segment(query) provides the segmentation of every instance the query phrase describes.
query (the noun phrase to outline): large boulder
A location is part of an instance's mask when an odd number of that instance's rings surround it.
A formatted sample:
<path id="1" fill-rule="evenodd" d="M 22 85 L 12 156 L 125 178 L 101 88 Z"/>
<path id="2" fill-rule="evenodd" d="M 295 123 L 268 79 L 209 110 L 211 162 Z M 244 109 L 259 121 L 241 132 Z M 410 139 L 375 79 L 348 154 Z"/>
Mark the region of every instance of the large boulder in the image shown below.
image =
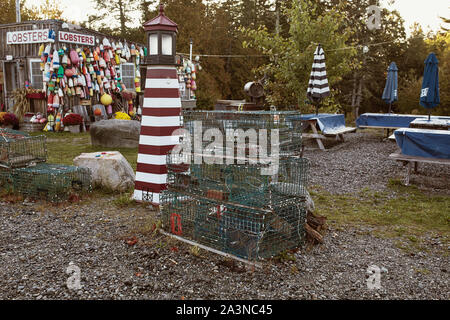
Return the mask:
<path id="1" fill-rule="evenodd" d="M 74 159 L 73 161 L 76 166 L 89 168 L 91 170 L 93 186 L 101 187 L 109 190 L 122 192 L 128 190 L 134 186 L 135 175 L 132 168 L 124 156 L 119 151 L 107 151 L 105 152 L 83 153 Z"/>
<path id="2" fill-rule="evenodd" d="M 140 125 L 140 121 L 130 120 L 120 120 L 115 119 L 111 120 L 102 120 L 91 124 L 89 132 L 90 132 L 92 146 L 93 145 L 101 146 L 111 148 L 117 148 L 121 147 L 130 148 L 135 148 L 139 146 Z"/>

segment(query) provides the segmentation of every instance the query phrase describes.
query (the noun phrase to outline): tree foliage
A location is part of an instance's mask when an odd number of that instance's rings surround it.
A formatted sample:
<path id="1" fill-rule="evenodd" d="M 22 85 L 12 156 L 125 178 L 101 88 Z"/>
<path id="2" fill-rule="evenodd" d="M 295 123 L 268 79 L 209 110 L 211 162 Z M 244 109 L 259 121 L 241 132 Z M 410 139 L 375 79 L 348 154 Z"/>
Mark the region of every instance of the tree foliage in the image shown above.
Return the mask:
<path id="1" fill-rule="evenodd" d="M 410 36 L 406 37 L 404 22 L 398 12 L 382 9 L 381 16 L 381 29 L 369 30 L 366 24 L 368 18 L 366 8 L 370 5 L 380 5 L 380 0 L 153 0 L 93 0 L 98 11 L 89 16 L 84 26 L 109 34 L 130 40 L 145 43 L 143 23 L 157 15 L 159 2 L 164 3 L 166 15 L 178 24 L 177 52 L 188 54 L 190 40 L 192 39 L 194 56 L 199 55 L 202 68 L 198 75 L 197 105 L 202 108 L 212 108 L 217 99 L 245 99 L 243 88 L 247 81 L 264 79 L 268 102 L 283 107 L 300 104 L 302 111 L 309 111 L 304 102 L 315 48 L 320 42 L 325 51 L 327 69 L 332 95 L 325 100 L 321 111 L 362 112 L 387 112 L 388 107 L 381 99 L 389 64 L 394 60 L 399 68 L 399 101 L 393 105 L 393 111 L 403 113 L 424 112 L 418 103 L 425 59 L 430 52 L 435 52 L 439 60 L 441 104 L 432 112 L 450 115 L 450 45 L 447 27 L 448 17 L 442 17 L 442 29 L 433 33 L 425 34 L 418 24 L 414 26 Z M 59 3 L 46 0 L 42 6 L 29 6 L 26 1 L 22 1 L 21 14 L 23 20 L 60 18 L 62 13 Z M 15 23 L 15 0 L 0 0 L 0 23 Z M 138 24 L 130 17 L 137 10 L 141 18 Z M 368 46 L 368 52 L 364 53 L 363 46 Z"/>
<path id="2" fill-rule="evenodd" d="M 64 11 L 60 4 L 58 2 L 46 0 L 39 6 L 34 5 L 28 6 L 24 6 L 22 9 L 22 16 L 23 20 L 41 20 L 56 19 L 60 19 Z"/>
<path id="3" fill-rule="evenodd" d="M 20 1 L 21 21 L 39 20 L 56 19 L 60 19 L 63 12 L 63 9 L 58 2 L 53 2 L 49 0 L 45 0 L 41 6 L 34 5 L 30 5 L 24 0 Z M 0 24 L 12 23 L 16 22 L 15 0 L 0 0 Z"/>
<path id="4" fill-rule="evenodd" d="M 367 8 L 372 5 L 380 6 L 380 0 L 353 0 L 349 1 L 339 0 L 321 1 L 322 10 L 328 10 L 334 7 L 345 16 L 346 26 L 351 26 L 352 33 L 347 42 L 347 46 L 353 46 L 357 48 L 357 52 L 351 72 L 347 73 L 335 87 L 340 93 L 337 98 L 342 112 L 347 113 L 352 112 L 354 117 L 363 112 L 368 111 L 367 106 L 379 110 L 387 111 L 388 106 L 380 99 L 384 87 L 386 71 L 389 64 L 403 54 L 404 48 L 403 44 L 406 38 L 403 20 L 397 11 L 390 11 L 385 8 L 381 9 L 380 29 L 369 29 L 367 25 L 368 17 Z"/>
<path id="5" fill-rule="evenodd" d="M 99 29 L 103 29 L 109 33 L 120 36 L 124 38 L 130 34 L 130 28 L 127 26 L 131 21 L 130 13 L 138 9 L 139 5 L 138 0 L 111 0 L 107 1 L 101 0 L 92 0 L 95 4 L 96 13 L 88 17 L 88 24 L 93 25 L 100 24 Z M 118 32 L 111 32 L 111 30 L 117 29 L 118 26 Z"/>
<path id="6" fill-rule="evenodd" d="M 400 113 L 424 113 L 423 107 L 419 105 L 419 101 L 424 69 L 424 62 L 430 52 L 434 52 L 439 60 L 439 76 L 440 98 L 440 103 L 432 112 L 437 115 L 450 115 L 450 32 L 445 33 L 438 33 L 434 35 L 429 35 L 427 38 L 417 37 L 410 39 L 415 41 L 408 41 L 407 53 L 416 52 L 418 60 L 414 63 L 408 62 L 409 69 L 399 73 L 399 95 L 398 108 Z"/>
<path id="7" fill-rule="evenodd" d="M 355 53 L 354 49 L 343 50 L 351 34 L 350 28 L 346 27 L 342 14 L 335 9 L 331 9 L 319 14 L 319 8 L 314 1 L 306 0 L 293 0 L 291 7 L 283 7 L 283 12 L 290 24 L 289 32 L 287 37 L 269 32 L 264 25 L 257 29 L 241 28 L 242 32 L 249 38 L 249 42 L 244 42 L 244 46 L 256 48 L 269 57 L 270 62 L 258 68 L 258 72 L 266 75 L 266 84 L 268 99 L 273 105 L 282 106 L 302 105 L 306 97 L 306 90 L 310 75 L 314 51 L 319 42 L 326 52 L 327 75 L 331 87 L 341 80 L 351 69 L 352 62 L 351 58 Z"/>
<path id="8" fill-rule="evenodd" d="M 444 24 L 450 24 L 450 18 L 442 17 L 440 17 L 440 18 Z M 450 30 L 450 29 L 445 27 L 446 26 L 443 26 L 441 27 L 443 32 L 449 32 Z"/>
<path id="9" fill-rule="evenodd" d="M 1 11 L 0 18 L 0 24 L 4 24 L 16 22 L 15 4 L 15 0 L 0 0 L 0 13 Z"/>

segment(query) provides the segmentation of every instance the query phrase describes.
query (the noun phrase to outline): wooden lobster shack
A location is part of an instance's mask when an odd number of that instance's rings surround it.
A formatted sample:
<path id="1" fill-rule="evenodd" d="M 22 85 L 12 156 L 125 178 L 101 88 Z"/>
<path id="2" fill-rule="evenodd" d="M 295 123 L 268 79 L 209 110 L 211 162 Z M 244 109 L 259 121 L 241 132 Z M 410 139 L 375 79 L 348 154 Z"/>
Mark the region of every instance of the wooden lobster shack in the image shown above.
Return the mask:
<path id="1" fill-rule="evenodd" d="M 145 69 L 140 63 L 147 49 L 142 45 L 106 35 L 93 30 L 59 20 L 42 20 L 0 25 L 0 111 L 13 111 L 13 107 L 17 102 L 17 89 L 24 89 L 27 101 L 24 113 L 41 113 L 46 116 L 50 112 L 64 111 L 80 105 L 85 106 L 88 113 L 92 113 L 91 107 L 99 102 L 102 93 L 115 94 L 120 98 L 122 110 L 139 106 L 139 99 L 145 87 Z M 70 64 L 72 50 L 79 54 L 80 62 Z M 133 102 L 120 96 L 122 91 L 133 92 Z M 56 102 L 51 99 L 51 95 L 59 96 Z M 101 58 L 99 63 L 98 57 L 94 60 L 97 51 Z M 108 61 L 101 64 L 103 58 Z M 66 72 L 69 68 L 72 72 Z"/>

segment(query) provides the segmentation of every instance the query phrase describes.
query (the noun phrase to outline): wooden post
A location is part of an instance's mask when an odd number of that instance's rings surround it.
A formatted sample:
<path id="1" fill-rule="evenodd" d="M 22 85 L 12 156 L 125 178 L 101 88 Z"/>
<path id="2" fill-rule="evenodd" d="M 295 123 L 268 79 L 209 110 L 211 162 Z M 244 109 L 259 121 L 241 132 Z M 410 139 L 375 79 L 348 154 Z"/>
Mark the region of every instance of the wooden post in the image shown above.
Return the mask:
<path id="1" fill-rule="evenodd" d="M 407 165 L 406 171 L 408 172 L 406 174 L 405 185 L 408 186 L 410 182 L 410 175 L 412 167 L 412 163 L 410 160 Z"/>
<path id="2" fill-rule="evenodd" d="M 21 22 L 20 4 L 20 0 L 16 0 L 16 22 L 19 23 Z"/>
<path id="3" fill-rule="evenodd" d="M 316 135 L 316 138 L 315 138 L 318 145 L 321 150 L 325 150 L 324 146 L 321 140 L 318 136 L 319 136 L 318 132 L 316 128 L 316 121 L 314 120 L 310 120 L 309 123 L 313 132 L 314 135 Z"/>

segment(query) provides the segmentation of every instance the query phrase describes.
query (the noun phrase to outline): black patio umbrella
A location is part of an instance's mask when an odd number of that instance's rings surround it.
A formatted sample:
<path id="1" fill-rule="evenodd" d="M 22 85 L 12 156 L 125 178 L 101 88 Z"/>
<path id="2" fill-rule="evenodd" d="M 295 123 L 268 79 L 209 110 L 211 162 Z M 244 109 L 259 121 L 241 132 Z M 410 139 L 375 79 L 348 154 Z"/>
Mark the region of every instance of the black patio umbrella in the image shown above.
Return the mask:
<path id="1" fill-rule="evenodd" d="M 307 92 L 307 96 L 310 101 L 316 106 L 316 114 L 318 114 L 319 105 L 322 100 L 326 97 L 330 95 L 330 91 L 326 73 L 325 56 L 324 51 L 320 44 L 316 48 L 314 55 L 314 61 L 312 65 L 312 69 L 311 73 L 308 87 Z"/>

